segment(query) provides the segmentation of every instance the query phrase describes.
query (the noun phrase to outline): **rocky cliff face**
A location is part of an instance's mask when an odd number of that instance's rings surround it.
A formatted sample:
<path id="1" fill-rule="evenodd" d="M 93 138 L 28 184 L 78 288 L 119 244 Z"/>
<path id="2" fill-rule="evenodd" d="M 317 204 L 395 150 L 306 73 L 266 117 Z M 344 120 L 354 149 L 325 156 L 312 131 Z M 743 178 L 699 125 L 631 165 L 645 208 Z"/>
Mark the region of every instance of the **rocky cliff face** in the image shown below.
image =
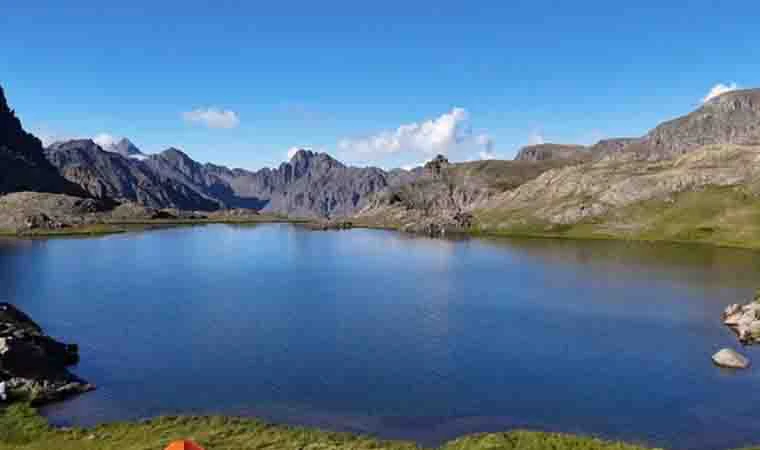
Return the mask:
<path id="1" fill-rule="evenodd" d="M 751 89 L 730 92 L 712 99 L 690 114 L 662 123 L 641 138 L 633 139 L 625 138 L 602 141 L 591 149 L 596 159 L 604 157 L 624 160 L 643 159 L 655 161 L 675 158 L 705 146 L 718 144 L 755 145 L 760 144 L 760 89 Z"/>
<path id="2" fill-rule="evenodd" d="M 582 160 L 586 159 L 591 155 L 587 147 L 579 145 L 555 144 L 538 144 L 521 148 L 514 160 L 521 161 L 539 161 L 563 159 L 571 159 Z"/>
<path id="3" fill-rule="evenodd" d="M 653 159 L 662 158 L 672 158 L 704 146 L 718 144 L 760 145 L 760 89 L 730 92 L 714 98 L 692 113 L 660 125 L 650 132 L 642 142 L 644 152 Z"/>
<path id="4" fill-rule="evenodd" d="M 262 210 L 295 216 L 310 217 L 316 216 L 330 218 L 348 216 L 364 206 L 371 195 L 388 187 L 394 180 L 393 176 L 378 168 L 360 168 L 348 167 L 326 154 L 300 150 L 290 160 L 274 170 L 264 170 L 248 174 L 244 177 L 257 191 L 259 197 L 268 199 L 268 203 Z"/>
<path id="5" fill-rule="evenodd" d="M 8 104 L 2 87 L 0 87 L 0 195 L 11 192 L 24 191 L 34 191 L 56 193 L 63 193 L 78 196 L 87 196 L 86 192 L 76 185 L 65 180 L 45 158 L 41 142 L 34 136 L 24 131 L 20 122 Z"/>
<path id="6" fill-rule="evenodd" d="M 190 185 L 153 169 L 145 161 L 123 156 L 119 153 L 106 152 L 91 140 L 76 140 L 54 144 L 46 150 L 46 156 L 66 179 L 80 186 L 93 196 L 102 199 L 109 198 L 122 202 L 136 202 L 152 208 L 172 208 L 194 210 L 211 210 L 220 208 L 219 202 L 198 192 Z"/>

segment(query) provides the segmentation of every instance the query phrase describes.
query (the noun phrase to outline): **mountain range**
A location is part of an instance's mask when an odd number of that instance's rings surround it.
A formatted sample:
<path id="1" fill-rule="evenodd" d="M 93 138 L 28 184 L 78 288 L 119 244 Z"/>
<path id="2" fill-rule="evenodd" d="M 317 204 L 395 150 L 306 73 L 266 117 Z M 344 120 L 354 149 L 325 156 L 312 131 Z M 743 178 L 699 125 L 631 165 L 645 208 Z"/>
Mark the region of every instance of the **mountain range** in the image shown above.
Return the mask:
<path id="1" fill-rule="evenodd" d="M 658 125 L 642 137 L 608 138 L 590 146 L 562 144 L 540 144 L 522 148 L 513 161 L 498 160 L 452 163 L 441 156 L 422 167 L 411 170 L 350 167 L 323 153 L 301 150 L 278 167 L 252 171 L 196 161 L 179 149 L 172 148 L 148 156 L 127 138 L 103 147 L 88 139 L 57 142 L 44 150 L 39 140 L 24 131 L 0 90 L 0 193 L 29 190 L 137 204 L 156 209 L 168 208 L 197 211 L 247 209 L 296 217 L 330 219 L 349 217 L 366 224 L 419 230 L 472 228 L 490 232 L 520 229 L 554 229 L 558 226 L 600 223 L 615 230 L 646 230 L 646 224 L 633 223 L 631 217 L 621 218 L 621 210 L 651 201 L 670 202 L 661 211 L 672 211 L 684 193 L 701 192 L 721 187 L 742 188 L 750 204 L 760 192 L 760 174 L 755 169 L 760 141 L 760 90 L 743 90 L 726 93 L 707 102 L 689 114 Z M 712 225 L 702 228 L 719 229 Z"/>
<path id="2" fill-rule="evenodd" d="M 97 198 L 111 198 L 121 202 L 135 202 L 154 208 L 173 208 L 187 210 L 210 211 L 221 209 L 244 208 L 298 217 L 332 217 L 349 215 L 363 206 L 369 195 L 413 177 L 412 172 L 400 171 L 387 172 L 377 168 L 362 168 L 348 167 L 326 154 L 300 150 L 287 162 L 274 169 L 265 168 L 256 172 L 197 162 L 180 150 L 171 148 L 154 155 L 145 155 L 126 139 L 107 151 L 90 140 L 73 140 L 54 144 L 45 150 L 46 157 L 66 179 L 78 185 Z"/>

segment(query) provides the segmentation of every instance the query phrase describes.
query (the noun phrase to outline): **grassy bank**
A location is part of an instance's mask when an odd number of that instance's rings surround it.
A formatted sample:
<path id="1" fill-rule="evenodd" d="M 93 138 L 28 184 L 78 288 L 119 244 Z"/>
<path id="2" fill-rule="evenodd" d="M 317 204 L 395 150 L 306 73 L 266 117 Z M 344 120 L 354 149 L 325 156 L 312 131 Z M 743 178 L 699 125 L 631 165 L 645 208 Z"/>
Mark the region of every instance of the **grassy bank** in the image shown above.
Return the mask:
<path id="1" fill-rule="evenodd" d="M 529 213 L 518 211 L 484 210 L 476 213 L 480 226 L 473 231 L 473 235 L 491 235 L 495 236 L 622 240 L 658 242 L 691 243 L 760 250 L 760 197 L 751 194 L 741 187 L 710 187 L 699 191 L 682 192 L 666 200 L 645 201 L 614 210 L 605 215 L 585 220 L 575 224 L 557 225 L 531 220 Z"/>
<path id="2" fill-rule="evenodd" d="M 174 439 L 193 439 L 208 450 L 232 450 L 265 449 L 290 450 L 311 449 L 315 450 L 342 449 L 410 450 L 421 448 L 411 442 L 385 441 L 343 433 L 332 433 L 312 429 L 272 425 L 251 419 L 224 417 L 183 417 L 161 418 L 139 423 L 115 423 L 87 429 L 53 429 L 35 410 L 24 404 L 14 404 L 0 414 L 0 450 L 104 450 L 108 449 L 131 450 L 161 450 Z M 543 449 L 564 450 L 638 450 L 642 447 L 587 438 L 555 434 L 518 431 L 507 433 L 496 433 L 467 436 L 445 444 L 440 450 L 534 450 Z"/>

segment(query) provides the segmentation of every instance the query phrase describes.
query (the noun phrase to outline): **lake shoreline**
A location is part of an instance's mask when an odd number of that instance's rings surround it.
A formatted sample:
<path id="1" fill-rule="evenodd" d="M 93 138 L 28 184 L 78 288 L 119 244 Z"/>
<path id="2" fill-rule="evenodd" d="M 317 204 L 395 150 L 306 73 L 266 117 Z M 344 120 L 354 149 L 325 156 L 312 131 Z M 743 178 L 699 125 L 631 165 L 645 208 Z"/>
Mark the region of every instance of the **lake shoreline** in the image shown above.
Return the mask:
<path id="1" fill-rule="evenodd" d="M 306 227 L 313 231 L 340 231 L 352 229 L 362 229 L 392 231 L 422 237 L 431 237 L 427 234 L 404 231 L 401 226 L 379 225 L 352 221 L 350 226 L 343 226 L 343 222 L 336 222 L 342 226 L 334 226 L 329 222 L 311 219 L 261 216 L 255 219 L 167 219 L 124 221 L 115 221 L 99 224 L 83 226 L 75 226 L 58 229 L 39 229 L 21 233 L 7 232 L 0 231 L 0 238 L 13 239 L 34 239 L 84 237 L 92 237 L 184 227 L 212 225 L 237 225 L 292 224 Z M 760 244 L 753 242 L 733 242 L 687 239 L 660 239 L 656 238 L 623 236 L 608 234 L 586 234 L 580 235 L 549 231 L 499 230 L 487 230 L 474 229 L 451 232 L 443 237 L 504 238 L 550 239 L 573 241 L 601 241 L 662 244 L 692 245 L 719 248 L 760 251 Z"/>

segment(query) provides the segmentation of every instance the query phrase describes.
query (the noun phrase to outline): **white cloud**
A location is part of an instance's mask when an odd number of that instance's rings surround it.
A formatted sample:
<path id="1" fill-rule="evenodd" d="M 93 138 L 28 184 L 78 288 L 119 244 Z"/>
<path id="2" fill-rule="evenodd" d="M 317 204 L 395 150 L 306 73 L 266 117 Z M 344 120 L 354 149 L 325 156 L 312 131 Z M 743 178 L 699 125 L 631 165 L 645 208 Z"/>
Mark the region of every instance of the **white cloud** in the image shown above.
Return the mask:
<path id="1" fill-rule="evenodd" d="M 404 159 L 416 161 L 421 157 L 431 158 L 437 154 L 452 156 L 458 159 L 466 159 L 484 151 L 490 153 L 493 147 L 493 140 L 486 134 L 473 134 L 469 114 L 465 109 L 457 107 L 437 118 L 401 125 L 397 129 L 382 131 L 373 135 L 361 138 L 343 138 L 338 143 L 338 149 L 346 158 L 368 162 L 380 158 L 394 157 L 394 159 Z"/>
<path id="2" fill-rule="evenodd" d="M 192 111 L 182 113 L 183 119 L 188 122 L 200 123 L 210 128 L 228 129 L 235 128 L 240 125 L 240 120 L 238 114 L 233 111 L 214 108 L 200 108 Z"/>
<path id="3" fill-rule="evenodd" d="M 416 163 L 408 164 L 401 166 L 401 169 L 408 171 L 410 171 L 416 168 L 421 167 L 425 165 L 425 162 L 418 162 Z"/>
<path id="4" fill-rule="evenodd" d="M 119 141 L 119 139 L 107 133 L 101 133 L 93 138 L 93 141 L 103 149 L 108 149 Z"/>
<path id="5" fill-rule="evenodd" d="M 287 152 L 287 156 L 288 160 L 292 159 L 299 150 L 313 151 L 311 147 L 298 146 L 294 146 L 289 148 Z"/>
<path id="6" fill-rule="evenodd" d="M 541 132 L 537 131 L 532 131 L 528 138 L 528 145 L 537 145 L 544 144 L 545 140 Z"/>
<path id="7" fill-rule="evenodd" d="M 45 148 L 51 145 L 56 142 L 63 140 L 60 136 L 49 134 L 45 134 L 37 132 L 33 133 L 42 143 Z"/>
<path id="8" fill-rule="evenodd" d="M 496 159 L 496 154 L 492 152 L 488 151 L 480 151 L 478 155 L 480 160 L 487 160 Z"/>
<path id="9" fill-rule="evenodd" d="M 712 87 L 706 96 L 702 100 L 703 103 L 705 103 L 716 97 L 728 92 L 730 92 L 739 89 L 739 86 L 735 83 L 730 83 L 727 85 L 722 83 L 718 83 Z"/>

